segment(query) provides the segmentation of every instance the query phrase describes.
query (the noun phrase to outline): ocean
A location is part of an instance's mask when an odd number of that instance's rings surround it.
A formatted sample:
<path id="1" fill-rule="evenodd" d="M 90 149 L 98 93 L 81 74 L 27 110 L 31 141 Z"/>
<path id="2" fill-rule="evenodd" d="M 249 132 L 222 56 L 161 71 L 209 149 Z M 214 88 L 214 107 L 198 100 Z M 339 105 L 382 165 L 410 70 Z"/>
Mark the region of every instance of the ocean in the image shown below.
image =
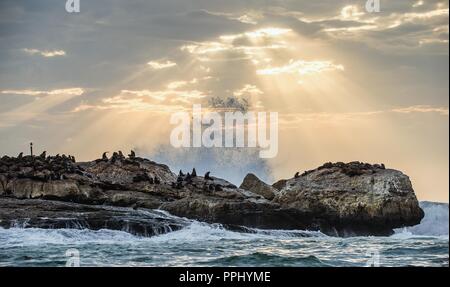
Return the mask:
<path id="1" fill-rule="evenodd" d="M 255 230 L 251 233 L 243 233 L 226 230 L 217 224 L 209 224 L 193 221 L 184 229 L 152 237 L 138 237 L 123 231 L 75 229 L 44 229 L 15 227 L 7 229 L 0 228 L 0 266 L 134 266 L 259 266 L 263 267 L 280 266 L 298 267 L 371 266 L 449 266 L 448 204 L 441 204 L 422 202 L 421 205 L 425 212 L 425 217 L 420 225 L 397 230 L 391 237 L 354 237 L 346 238 L 332 237 L 313 231 Z"/>

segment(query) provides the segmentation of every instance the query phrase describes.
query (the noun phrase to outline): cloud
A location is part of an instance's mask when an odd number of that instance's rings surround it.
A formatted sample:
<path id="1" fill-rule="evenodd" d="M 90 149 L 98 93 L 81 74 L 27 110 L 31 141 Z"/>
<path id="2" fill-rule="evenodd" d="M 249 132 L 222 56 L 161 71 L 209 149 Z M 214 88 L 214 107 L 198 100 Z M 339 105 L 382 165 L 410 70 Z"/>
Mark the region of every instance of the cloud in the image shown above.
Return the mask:
<path id="1" fill-rule="evenodd" d="M 441 3 L 437 5 L 427 5 L 422 1 L 418 1 L 409 8 L 405 7 L 404 10 L 396 10 L 395 7 L 389 7 L 390 3 L 384 5 L 383 11 L 379 13 L 365 13 L 357 6 L 353 5 L 345 6 L 339 15 L 326 18 L 308 20 L 308 23 L 322 26 L 320 31 L 332 38 L 341 40 L 348 39 L 363 42 L 370 46 L 387 51 L 392 50 L 398 52 L 400 48 L 409 50 L 426 48 L 427 44 L 441 45 L 441 52 L 447 54 L 448 32 L 444 30 L 448 25 L 448 18 L 449 12 L 448 5 Z"/>
<path id="2" fill-rule="evenodd" d="M 341 19 L 348 20 L 356 20 L 361 19 L 359 18 L 365 14 L 365 13 L 361 11 L 360 10 L 357 5 L 349 5 L 342 8 L 341 13 Z"/>
<path id="3" fill-rule="evenodd" d="M 81 95 L 86 91 L 82 88 L 66 88 L 64 89 L 46 90 L 33 90 L 29 89 L 19 90 L 2 90 L 1 93 L 2 94 L 21 95 L 34 96 L 38 97 L 52 95 L 68 95 L 77 96 Z"/>
<path id="4" fill-rule="evenodd" d="M 214 40 L 194 43 L 181 46 L 181 50 L 196 56 L 201 61 L 206 61 L 223 60 L 222 56 L 225 56 L 227 60 L 238 59 L 242 59 L 253 60 L 266 51 L 283 49 L 288 48 L 282 37 L 293 31 L 290 29 L 274 27 L 266 27 L 259 29 L 237 34 L 225 34 L 220 36 Z"/>
<path id="5" fill-rule="evenodd" d="M 237 90 L 233 92 L 233 95 L 238 97 L 246 95 L 253 96 L 255 96 L 263 94 L 263 93 L 259 88 L 254 85 L 247 84 L 241 89 Z"/>
<path id="6" fill-rule="evenodd" d="M 168 89 L 171 90 L 175 90 L 187 86 L 185 85 L 193 84 L 197 84 L 199 79 L 195 78 L 190 81 L 178 81 L 170 82 L 167 86 Z"/>
<path id="7" fill-rule="evenodd" d="M 412 7 L 416 8 L 421 6 L 424 5 L 424 1 L 422 0 L 418 0 L 420 1 L 415 2 Z"/>
<path id="8" fill-rule="evenodd" d="M 201 101 L 208 96 L 208 95 L 201 91 L 193 89 L 194 90 L 174 90 L 170 89 L 162 90 L 156 90 L 154 91 L 145 89 L 143 90 L 121 90 L 119 94 L 111 97 L 102 98 L 100 102 L 91 104 L 83 103 L 77 106 L 72 112 L 81 112 L 91 110 L 103 111 L 104 110 L 118 110 L 130 112 L 135 111 L 147 111 L 170 112 L 178 111 L 191 108 L 193 104 Z"/>
<path id="9" fill-rule="evenodd" d="M 283 66 L 277 67 L 273 67 L 262 69 L 257 70 L 257 75 L 271 75 L 288 74 L 292 74 L 297 73 L 300 75 L 304 75 L 323 72 L 324 71 L 340 70 L 344 70 L 344 67 L 341 65 L 336 65 L 329 61 L 314 61 L 296 60 L 298 61 L 291 60 L 288 64 Z"/>
<path id="10" fill-rule="evenodd" d="M 148 62 L 147 64 L 152 67 L 152 68 L 156 70 L 165 69 L 177 66 L 177 63 L 168 60 L 164 62 L 152 61 Z"/>
<path id="11" fill-rule="evenodd" d="M 65 56 L 66 54 L 67 53 L 63 50 L 42 50 L 25 48 L 21 50 L 30 55 L 36 55 L 36 54 L 44 57 L 48 57 Z"/>
<path id="12" fill-rule="evenodd" d="M 258 24 L 258 20 L 262 19 L 263 17 L 262 13 L 258 11 L 253 10 L 255 11 L 239 12 L 233 13 L 215 12 L 203 10 L 205 14 L 206 13 L 210 15 L 216 15 L 214 16 L 224 17 L 227 19 L 241 22 L 241 23 L 254 25 Z"/>
<path id="13" fill-rule="evenodd" d="M 358 112 L 344 112 L 340 113 L 322 112 L 300 113 L 288 113 L 280 114 L 280 125 L 284 127 L 290 127 L 294 128 L 298 127 L 298 123 L 308 121 L 317 122 L 315 121 L 334 122 L 348 120 L 360 120 L 363 118 L 377 116 L 381 115 L 385 116 L 389 114 L 426 114 L 424 113 L 434 114 L 442 116 L 449 116 L 449 111 L 448 107 L 439 107 L 428 105 L 417 105 L 413 106 L 401 107 L 384 110 L 378 110 Z"/>
<path id="14" fill-rule="evenodd" d="M 0 121 L 10 126 L 19 125 L 34 119 L 42 119 L 48 117 L 53 112 L 51 112 L 54 108 L 64 104 L 71 100 L 84 94 L 85 90 L 82 88 L 63 88 L 65 89 L 45 90 L 34 90 L 30 89 L 18 90 L 2 90 L 0 93 L 10 95 L 22 95 L 35 97 L 32 101 L 28 101 L 20 106 L 8 110 L 3 113 L 0 112 Z M 62 116 L 64 115 L 60 114 L 58 115 Z"/>
<path id="15" fill-rule="evenodd" d="M 449 114 L 449 109 L 446 107 L 433 107 L 429 105 L 415 105 L 415 106 L 393 109 L 392 112 L 408 114 L 415 113 L 435 113 L 440 114 L 444 116 L 448 116 Z"/>

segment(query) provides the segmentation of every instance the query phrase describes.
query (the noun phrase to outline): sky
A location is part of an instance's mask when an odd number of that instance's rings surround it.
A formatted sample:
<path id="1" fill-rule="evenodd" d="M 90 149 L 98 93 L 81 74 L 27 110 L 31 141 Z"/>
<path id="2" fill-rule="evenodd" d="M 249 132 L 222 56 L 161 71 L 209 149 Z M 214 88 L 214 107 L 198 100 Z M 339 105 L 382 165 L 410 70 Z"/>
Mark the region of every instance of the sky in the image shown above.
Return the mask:
<path id="1" fill-rule="evenodd" d="M 249 171 L 270 182 L 283 178 L 291 178 L 295 172 L 313 169 L 325 162 L 352 161 L 383 163 L 389 168 L 400 170 L 409 176 L 419 200 L 449 201 L 449 13 L 448 0 L 380 0 L 380 12 L 370 12 L 365 9 L 366 0 L 339 1 L 263 0 L 167 0 L 163 1 L 149 0 L 80 0 L 80 13 L 66 13 L 64 0 L 1 0 L 0 5 L 0 153 L 13 156 L 28 149 L 29 142 L 33 141 L 36 152 L 45 150 L 50 154 L 72 154 L 80 161 L 98 159 L 104 151 L 135 149 L 139 155 L 166 163 L 174 170 L 196 167 L 200 172 L 211 171 L 213 175 L 224 177 L 238 185 Z M 171 113 L 192 110 L 193 103 L 211 109 L 244 107 L 248 110 L 279 112 L 279 150 L 276 158 L 258 159 L 257 151 L 247 148 L 236 149 L 174 148 L 169 143 Z"/>

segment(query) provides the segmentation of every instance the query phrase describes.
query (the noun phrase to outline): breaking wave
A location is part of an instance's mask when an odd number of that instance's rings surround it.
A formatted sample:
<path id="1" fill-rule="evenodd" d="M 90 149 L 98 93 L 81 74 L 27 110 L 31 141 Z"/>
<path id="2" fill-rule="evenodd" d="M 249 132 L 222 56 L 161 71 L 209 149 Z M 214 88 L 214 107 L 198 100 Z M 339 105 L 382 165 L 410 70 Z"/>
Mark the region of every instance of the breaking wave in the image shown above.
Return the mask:
<path id="1" fill-rule="evenodd" d="M 111 230 L 65 229 L 49 229 L 14 227 L 9 229 L 0 228 L 0 266 L 65 266 L 67 259 L 66 251 L 74 248 L 80 252 L 82 266 L 365 266 L 369 259 L 368 250 L 375 250 L 380 253 L 382 266 L 448 266 L 448 210 L 448 205 L 422 204 L 427 214 L 420 225 L 404 230 L 400 230 L 392 237 L 351 237 L 347 238 L 331 237 L 315 231 L 287 230 L 263 230 L 257 229 L 229 230 L 218 224 L 209 224 L 177 217 L 158 210 L 142 212 L 157 212 L 161 216 L 185 222 L 186 228 L 153 237 L 144 237 L 133 235 L 124 231 Z M 440 225 L 447 225 L 447 231 L 441 229 Z M 443 233 L 447 234 L 443 236 L 430 236 Z"/>
<path id="2" fill-rule="evenodd" d="M 396 236 L 402 235 L 407 236 L 448 236 L 449 234 L 449 207 L 448 203 L 439 203 L 423 201 L 424 202 L 420 202 L 420 206 L 424 211 L 425 215 L 420 224 L 410 227 L 403 228 L 395 230 L 396 232 Z"/>

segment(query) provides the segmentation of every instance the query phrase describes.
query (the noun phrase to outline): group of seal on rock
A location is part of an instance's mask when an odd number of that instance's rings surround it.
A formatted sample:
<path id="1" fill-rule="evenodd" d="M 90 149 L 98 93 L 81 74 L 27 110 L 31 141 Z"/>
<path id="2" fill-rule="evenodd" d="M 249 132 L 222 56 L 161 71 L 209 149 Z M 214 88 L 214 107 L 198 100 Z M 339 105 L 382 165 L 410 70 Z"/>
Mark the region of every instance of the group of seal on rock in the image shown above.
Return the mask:
<path id="1" fill-rule="evenodd" d="M 183 188 L 184 184 L 193 184 L 193 179 L 198 177 L 197 176 L 197 172 L 195 168 L 194 167 L 191 173 L 189 173 L 189 171 L 186 175 L 182 170 L 180 170 L 176 182 L 172 182 L 171 185 L 172 188 L 181 189 Z M 211 187 L 205 182 L 203 183 L 204 187 L 203 190 L 214 190 L 218 191 L 222 188 L 218 185 L 210 185 L 213 187 Z M 214 180 L 210 177 L 210 171 L 209 171 L 207 172 L 206 172 L 203 178 L 206 181 Z"/>
<path id="2" fill-rule="evenodd" d="M 226 180 L 211 176 L 209 172 L 200 177 L 195 169 L 186 174 L 181 171 L 178 176 L 166 165 L 136 156 L 133 152 L 125 159 L 119 151 L 110 160 L 105 153 L 106 162 L 103 158 L 92 161 L 75 163 L 74 157 L 65 155 L 47 156 L 25 156 L 11 157 L 5 156 L 0 159 L 0 202 L 9 198 L 31 200 L 22 206 L 31 208 L 23 212 L 24 218 L 31 218 L 30 227 L 43 225 L 33 225 L 37 213 L 33 213 L 41 204 L 33 204 L 33 200 L 52 200 L 85 204 L 143 208 L 164 210 L 176 216 L 229 226 L 240 226 L 267 229 L 294 229 L 319 230 L 329 235 L 340 236 L 367 235 L 391 235 L 393 229 L 418 224 L 423 217 L 423 212 L 420 208 L 409 178 L 400 171 L 385 168 L 381 163 L 373 165 L 357 162 L 345 163 L 328 163 L 314 170 L 307 172 L 307 176 L 297 174 L 292 178 L 280 181 L 272 185 L 264 184 L 254 177 L 246 176 L 248 184 L 238 188 Z M 5 213 L 0 213 L 0 222 L 7 219 Z M 273 194 L 266 195 L 264 191 L 269 189 Z M 44 223 L 52 224 L 48 220 L 40 218 Z M 16 215 L 12 215 L 12 219 L 20 219 Z"/>
<path id="3" fill-rule="evenodd" d="M 367 163 L 363 163 L 358 161 L 354 161 L 349 163 L 339 162 L 334 163 L 328 162 L 317 168 L 317 170 L 328 169 L 338 169 L 343 173 L 351 177 L 364 174 L 366 172 L 375 173 L 379 170 L 383 170 L 386 169 L 384 163 L 378 164 L 374 164 L 372 165 Z M 294 176 L 295 179 L 299 178 L 303 176 L 306 176 L 315 170 L 308 170 L 300 174 L 300 172 L 296 172 Z"/>
<path id="4" fill-rule="evenodd" d="M 75 157 L 70 155 L 64 155 L 48 156 L 45 151 L 38 156 L 23 155 L 23 152 L 19 153 L 17 157 L 11 157 L 5 156 L 0 159 L 0 172 L 4 172 L 9 178 L 27 178 L 39 181 L 47 182 L 51 180 L 53 181 L 65 179 L 65 174 L 76 174 L 83 175 L 84 171 L 82 167 L 77 166 L 75 163 Z"/>
<path id="5" fill-rule="evenodd" d="M 118 150 L 120 151 L 114 152 L 113 151 L 113 156 L 112 154 L 111 158 L 108 158 L 107 154 L 111 152 L 107 152 L 109 151 L 103 153 L 102 156 L 101 160 L 96 160 L 99 161 L 103 161 L 107 162 L 110 161 L 113 163 L 117 161 L 122 161 L 127 159 L 122 152 L 122 151 Z M 128 159 L 132 160 L 136 158 L 136 155 L 134 151 L 132 149 L 129 155 L 128 153 Z"/>

